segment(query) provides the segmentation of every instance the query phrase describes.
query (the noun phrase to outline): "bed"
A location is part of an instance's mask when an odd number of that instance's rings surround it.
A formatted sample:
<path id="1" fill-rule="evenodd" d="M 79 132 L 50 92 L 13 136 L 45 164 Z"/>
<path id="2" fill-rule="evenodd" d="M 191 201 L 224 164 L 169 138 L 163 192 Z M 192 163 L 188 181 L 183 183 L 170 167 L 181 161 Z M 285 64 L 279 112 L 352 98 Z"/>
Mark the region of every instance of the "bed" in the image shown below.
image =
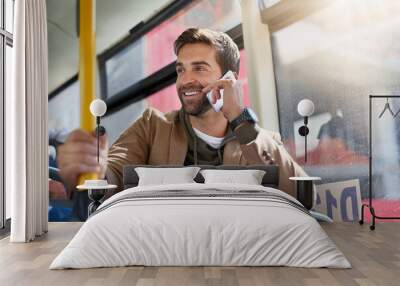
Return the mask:
<path id="1" fill-rule="evenodd" d="M 201 166 L 202 171 L 209 169 L 246 169 L 264 170 L 260 185 L 248 184 L 205 182 L 199 171 L 192 183 L 176 183 L 145 185 L 139 185 L 138 166 L 129 166 L 124 168 L 124 185 L 126 189 L 105 201 L 81 228 L 72 240 L 50 265 L 50 269 L 110 267 L 137 265 L 152 266 L 273 266 L 351 268 L 350 263 L 322 229 L 318 223 L 298 201 L 277 189 L 278 177 L 278 166 L 253 166 L 249 167 L 229 166 Z"/>

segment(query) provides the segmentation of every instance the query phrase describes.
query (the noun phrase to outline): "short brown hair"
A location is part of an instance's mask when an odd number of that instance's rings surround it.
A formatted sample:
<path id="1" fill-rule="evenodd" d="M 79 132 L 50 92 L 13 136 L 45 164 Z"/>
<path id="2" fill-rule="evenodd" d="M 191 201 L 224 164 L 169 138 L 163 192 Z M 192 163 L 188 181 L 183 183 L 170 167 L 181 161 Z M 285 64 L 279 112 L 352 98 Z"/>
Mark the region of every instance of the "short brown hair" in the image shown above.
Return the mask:
<path id="1" fill-rule="evenodd" d="M 206 29 L 193 28 L 189 28 L 182 33 L 174 42 L 174 51 L 177 56 L 182 47 L 187 44 L 191 44 L 202 43 L 214 47 L 216 50 L 216 60 L 219 65 L 221 69 L 223 74 L 230 70 L 239 74 L 240 56 L 239 49 L 232 39 L 225 33 Z"/>

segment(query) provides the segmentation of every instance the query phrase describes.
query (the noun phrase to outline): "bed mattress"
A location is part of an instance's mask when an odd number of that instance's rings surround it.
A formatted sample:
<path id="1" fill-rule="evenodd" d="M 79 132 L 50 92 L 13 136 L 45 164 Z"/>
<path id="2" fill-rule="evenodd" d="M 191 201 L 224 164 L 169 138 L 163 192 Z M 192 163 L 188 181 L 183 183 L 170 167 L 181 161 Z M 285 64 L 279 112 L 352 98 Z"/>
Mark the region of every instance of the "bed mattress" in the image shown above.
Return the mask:
<path id="1" fill-rule="evenodd" d="M 106 200 L 81 228 L 72 240 L 51 264 L 50 269 L 109 267 L 136 265 L 153 266 L 277 266 L 351 268 L 350 264 L 343 254 L 330 239 L 318 223 L 300 203 L 290 196 L 276 189 L 254 185 L 222 184 L 194 184 L 187 184 L 140 186 L 125 190 Z"/>

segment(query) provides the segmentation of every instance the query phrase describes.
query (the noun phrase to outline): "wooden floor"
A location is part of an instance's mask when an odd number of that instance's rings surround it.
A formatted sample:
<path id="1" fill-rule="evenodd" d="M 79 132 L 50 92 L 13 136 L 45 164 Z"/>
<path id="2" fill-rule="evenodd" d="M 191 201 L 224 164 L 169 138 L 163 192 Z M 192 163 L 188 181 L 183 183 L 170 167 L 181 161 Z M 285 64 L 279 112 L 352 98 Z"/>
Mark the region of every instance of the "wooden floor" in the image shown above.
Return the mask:
<path id="1" fill-rule="evenodd" d="M 400 284 L 400 223 L 378 223 L 377 228 L 374 232 L 369 230 L 368 225 L 360 226 L 356 224 L 338 224 L 322 225 L 325 230 L 343 252 L 352 264 L 353 268 L 348 270 L 328 269 L 311 269 L 280 267 L 132 267 L 77 270 L 48 270 L 49 264 L 79 229 L 81 223 L 50 223 L 48 234 L 41 238 L 29 244 L 10 244 L 7 237 L 0 241 L 0 285 L 50 285 L 57 286 L 66 285 L 70 286 L 81 285 L 138 285 L 142 286 L 159 285 L 175 286 L 182 285 L 253 285 L 257 286 L 266 285 L 379 285 L 387 286 Z"/>

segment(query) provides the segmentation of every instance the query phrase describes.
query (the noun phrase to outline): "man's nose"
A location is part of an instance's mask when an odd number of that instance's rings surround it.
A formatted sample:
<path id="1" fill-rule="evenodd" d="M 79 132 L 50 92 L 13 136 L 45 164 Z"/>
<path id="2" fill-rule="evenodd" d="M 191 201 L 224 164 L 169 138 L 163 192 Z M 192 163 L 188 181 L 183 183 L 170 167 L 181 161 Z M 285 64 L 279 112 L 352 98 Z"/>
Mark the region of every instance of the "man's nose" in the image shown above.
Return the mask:
<path id="1" fill-rule="evenodd" d="M 194 77 L 193 73 L 189 72 L 186 72 L 182 73 L 180 77 L 181 81 L 182 86 L 183 85 L 190 84 L 196 82 L 196 78 Z"/>

